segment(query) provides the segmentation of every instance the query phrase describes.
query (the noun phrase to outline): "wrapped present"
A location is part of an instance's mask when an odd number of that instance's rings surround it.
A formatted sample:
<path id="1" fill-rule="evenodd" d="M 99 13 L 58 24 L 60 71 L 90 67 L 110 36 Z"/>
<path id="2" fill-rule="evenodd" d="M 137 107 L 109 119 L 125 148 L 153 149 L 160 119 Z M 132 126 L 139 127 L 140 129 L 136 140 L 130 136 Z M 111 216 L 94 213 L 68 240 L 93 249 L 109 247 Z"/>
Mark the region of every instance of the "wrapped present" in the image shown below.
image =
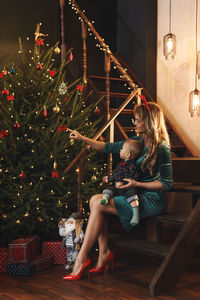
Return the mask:
<path id="1" fill-rule="evenodd" d="M 7 274 L 10 275 L 15 275 L 30 276 L 34 271 L 34 266 L 29 264 L 8 264 L 7 267 Z"/>
<path id="2" fill-rule="evenodd" d="M 39 245 L 40 247 L 39 238 L 38 234 L 33 236 L 29 236 L 12 241 L 8 246 L 9 248 L 9 255 L 10 263 L 15 264 L 25 264 L 29 263 L 31 259 L 37 255 L 38 255 L 39 251 Z"/>
<path id="3" fill-rule="evenodd" d="M 62 243 L 61 241 L 46 241 L 48 242 L 43 242 L 42 247 L 42 254 L 44 255 L 51 256 L 54 264 L 65 264 L 66 262 L 66 249 L 64 249 L 61 247 Z"/>
<path id="4" fill-rule="evenodd" d="M 51 267 L 52 265 L 52 257 L 50 256 L 46 256 L 42 254 L 40 254 L 31 261 L 31 265 L 33 265 L 35 273 L 36 272 L 38 272 L 46 269 Z"/>
<path id="5" fill-rule="evenodd" d="M 6 272 L 8 263 L 9 263 L 9 259 L 8 248 L 4 247 L 1 247 L 0 250 L 0 273 Z"/>

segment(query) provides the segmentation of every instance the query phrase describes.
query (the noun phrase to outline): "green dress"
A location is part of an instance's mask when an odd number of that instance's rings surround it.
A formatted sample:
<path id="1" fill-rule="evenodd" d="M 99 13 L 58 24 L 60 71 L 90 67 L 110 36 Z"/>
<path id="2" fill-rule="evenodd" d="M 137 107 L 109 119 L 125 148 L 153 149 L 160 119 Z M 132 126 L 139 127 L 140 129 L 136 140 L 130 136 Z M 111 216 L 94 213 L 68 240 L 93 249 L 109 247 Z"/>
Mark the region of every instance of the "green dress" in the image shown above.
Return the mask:
<path id="1" fill-rule="evenodd" d="M 164 191 L 160 190 L 138 189 L 138 193 L 140 208 L 140 218 L 144 219 L 153 216 L 162 214 L 166 211 L 167 205 L 164 192 L 171 189 L 173 181 L 172 180 L 172 176 L 171 153 L 170 148 L 166 142 L 162 142 L 158 148 L 158 154 L 157 159 L 152 171 L 153 174 L 151 176 L 148 172 L 144 172 L 141 167 L 141 164 L 145 157 L 148 151 L 148 147 L 143 147 L 143 150 L 140 156 L 137 160 L 136 163 L 139 174 L 139 181 L 143 182 L 160 181 L 164 187 Z M 115 196 L 114 200 L 120 221 L 123 226 L 127 231 L 131 231 L 132 227 L 130 224 L 130 220 L 132 219 L 133 211 L 130 205 L 127 201 L 125 196 Z M 121 142 L 110 143 L 106 143 L 104 149 L 104 153 L 119 153 L 125 141 L 119 141 Z M 135 136 L 131 139 L 138 139 L 143 143 L 142 136 Z"/>

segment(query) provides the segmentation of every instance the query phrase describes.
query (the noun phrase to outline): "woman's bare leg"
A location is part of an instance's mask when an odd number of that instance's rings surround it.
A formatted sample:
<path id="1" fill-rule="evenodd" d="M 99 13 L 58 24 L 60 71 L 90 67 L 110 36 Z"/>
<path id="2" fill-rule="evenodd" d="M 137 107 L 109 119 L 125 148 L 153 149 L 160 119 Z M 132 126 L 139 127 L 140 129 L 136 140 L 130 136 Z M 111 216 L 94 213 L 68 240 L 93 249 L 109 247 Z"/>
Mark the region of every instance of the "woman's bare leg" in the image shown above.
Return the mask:
<path id="1" fill-rule="evenodd" d="M 104 206 L 100 205 L 100 200 L 102 199 L 102 195 L 100 194 L 92 197 L 90 202 L 90 206 L 91 210 L 85 234 L 84 240 L 76 260 L 72 273 L 73 275 L 77 274 L 80 270 L 83 264 L 88 256 L 89 252 L 94 244 L 98 238 L 99 244 L 99 257 L 98 264 L 102 264 L 109 251 L 108 245 L 107 228 L 107 219 L 106 214 L 117 214 L 116 208 L 115 208 L 113 199 L 108 206 Z"/>

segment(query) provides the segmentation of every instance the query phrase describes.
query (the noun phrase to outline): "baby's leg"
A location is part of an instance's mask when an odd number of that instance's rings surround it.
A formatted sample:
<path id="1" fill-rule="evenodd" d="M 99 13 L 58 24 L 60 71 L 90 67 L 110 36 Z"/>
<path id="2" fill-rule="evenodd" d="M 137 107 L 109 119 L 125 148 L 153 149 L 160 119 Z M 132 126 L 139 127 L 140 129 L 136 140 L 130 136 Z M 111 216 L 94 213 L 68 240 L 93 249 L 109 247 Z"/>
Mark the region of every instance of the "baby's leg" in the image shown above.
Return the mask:
<path id="1" fill-rule="evenodd" d="M 111 189 L 107 188 L 108 189 L 104 189 L 103 192 L 103 198 L 100 203 L 102 205 L 108 205 L 109 201 L 109 200 L 113 198 L 113 191 Z"/>
<path id="2" fill-rule="evenodd" d="M 134 226 L 138 225 L 140 216 L 139 205 L 139 203 L 137 195 L 135 195 L 133 200 L 133 197 L 128 198 L 127 200 L 130 204 L 132 208 L 133 214 L 132 218 L 130 222 L 131 225 Z"/>

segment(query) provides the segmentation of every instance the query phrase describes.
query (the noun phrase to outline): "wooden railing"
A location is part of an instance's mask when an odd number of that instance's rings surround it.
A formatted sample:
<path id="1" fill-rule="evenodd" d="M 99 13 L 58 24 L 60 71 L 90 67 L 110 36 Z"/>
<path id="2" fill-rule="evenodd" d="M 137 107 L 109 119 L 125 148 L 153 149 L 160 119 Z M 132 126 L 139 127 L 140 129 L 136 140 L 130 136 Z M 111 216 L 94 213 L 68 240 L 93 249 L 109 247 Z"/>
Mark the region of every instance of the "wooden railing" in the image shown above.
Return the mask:
<path id="1" fill-rule="evenodd" d="M 90 147 L 89 145 L 86 145 L 79 153 L 71 162 L 64 171 L 64 173 L 68 173 L 68 172 L 76 163 L 78 164 L 77 173 L 78 192 L 77 199 L 77 203 L 78 211 L 82 213 L 82 195 L 81 190 L 83 178 L 84 159 L 84 155 L 86 152 Z M 93 140 L 97 140 L 107 129 L 109 127 L 113 128 L 112 129 L 111 131 L 114 138 L 114 122 L 117 122 L 116 118 L 130 102 L 134 97 L 139 95 L 140 93 L 141 95 L 141 90 L 138 88 L 132 92 L 131 93 L 125 100 L 120 107 L 115 113 L 103 126 L 96 134 L 93 138 Z M 110 166 L 111 167 L 112 163 Z"/>
<path id="2" fill-rule="evenodd" d="M 78 15 L 81 22 L 81 28 L 83 44 L 83 77 L 84 91 L 87 91 L 88 78 L 87 75 L 87 31 L 91 32 L 95 37 L 104 53 L 105 70 L 106 104 L 106 123 L 93 138 L 95 141 L 99 138 L 102 133 L 109 129 L 108 138 L 109 142 L 114 142 L 114 122 L 118 128 L 124 137 L 124 138 L 128 138 L 124 130 L 116 118 L 123 110 L 127 105 L 135 96 L 137 97 L 136 102 L 139 103 L 141 102 L 139 95 L 141 95 L 141 88 L 138 88 L 138 86 L 127 73 L 118 60 L 113 54 L 104 40 L 98 33 L 91 22 L 88 19 L 75 0 L 70 0 L 69 3 Z M 110 79 L 111 61 L 119 73 L 121 78 L 123 78 L 128 85 L 131 93 L 117 111 L 111 113 L 110 104 Z M 78 193 L 78 197 L 77 201 L 78 211 L 82 212 L 82 195 L 81 190 L 83 177 L 84 159 L 83 157 L 89 146 L 86 146 L 75 158 L 67 167 L 64 172 L 67 173 L 76 163 L 78 164 L 77 173 Z M 64 59 L 66 58 L 66 48 L 64 36 L 64 0 L 60 0 L 61 16 L 61 36 L 62 40 L 61 51 L 61 58 Z M 111 174 L 112 172 L 112 156 L 110 153 L 109 158 L 108 169 L 108 173 Z"/>

